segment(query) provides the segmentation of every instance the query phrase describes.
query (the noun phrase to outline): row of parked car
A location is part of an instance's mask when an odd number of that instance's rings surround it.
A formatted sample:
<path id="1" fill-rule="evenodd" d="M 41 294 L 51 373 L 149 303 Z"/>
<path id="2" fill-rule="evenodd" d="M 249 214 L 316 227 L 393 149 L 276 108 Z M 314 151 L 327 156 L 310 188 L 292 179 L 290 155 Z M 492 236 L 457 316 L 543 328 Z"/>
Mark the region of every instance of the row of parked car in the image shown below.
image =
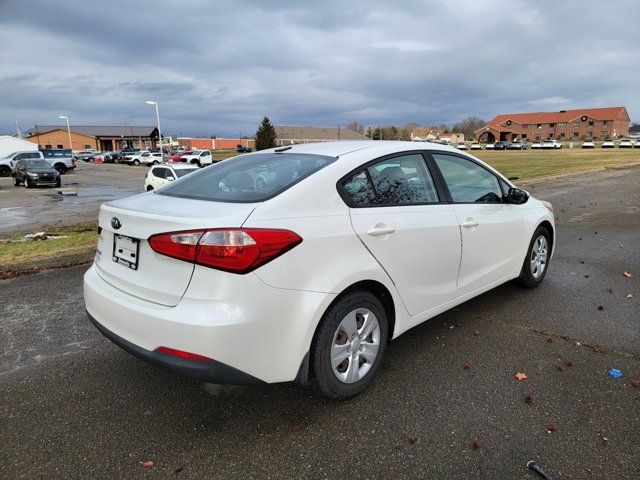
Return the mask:
<path id="1" fill-rule="evenodd" d="M 12 176 L 14 181 L 15 186 L 23 185 L 27 188 L 42 185 L 47 185 L 57 187 L 61 187 L 61 176 L 71 170 L 76 169 L 76 161 L 69 149 L 47 149 L 38 151 L 22 151 L 14 152 L 4 157 L 0 158 L 0 177 Z"/>
<path id="2" fill-rule="evenodd" d="M 504 141 L 492 143 L 488 143 L 484 145 L 476 142 L 472 143 L 470 147 L 471 150 L 515 150 L 540 149 L 561 149 L 563 144 L 556 140 L 549 140 L 542 142 L 535 142 L 530 145 L 525 141 L 516 141 L 512 142 Z M 640 148 L 640 140 L 634 142 L 630 140 L 620 140 L 617 146 L 619 148 Z M 586 149 L 596 148 L 596 143 L 590 139 L 581 143 L 581 148 Z M 616 148 L 615 142 L 611 140 L 601 142 L 600 148 Z M 470 148 L 464 143 L 459 143 L 456 147 L 461 150 L 467 150 Z"/>

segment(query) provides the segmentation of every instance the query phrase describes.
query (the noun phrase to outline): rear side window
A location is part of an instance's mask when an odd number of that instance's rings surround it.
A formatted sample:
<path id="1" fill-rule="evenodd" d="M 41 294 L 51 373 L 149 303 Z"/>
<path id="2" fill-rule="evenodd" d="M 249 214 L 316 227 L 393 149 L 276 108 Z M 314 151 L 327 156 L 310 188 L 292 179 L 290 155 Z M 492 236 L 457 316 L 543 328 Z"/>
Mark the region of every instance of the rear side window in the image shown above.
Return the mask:
<path id="1" fill-rule="evenodd" d="M 157 194 L 178 197 L 223 202 L 232 202 L 247 203 L 260 202 L 276 196 L 300 181 L 335 161 L 334 157 L 316 155 L 288 153 L 265 153 L 234 158 L 220 162 L 187 176 L 157 192 Z"/>
<path id="2" fill-rule="evenodd" d="M 342 182 L 342 188 L 348 197 L 350 206 L 358 207 L 375 206 L 393 206 L 435 203 L 439 201 L 434 183 L 427 169 L 422 154 L 409 154 L 382 160 L 359 171 Z"/>
<path id="3" fill-rule="evenodd" d="M 450 155 L 434 153 L 433 157 L 444 178 L 450 192 L 453 201 L 457 203 L 502 203 L 503 194 L 498 179 L 495 175 L 479 165 L 469 160 Z"/>
<path id="4" fill-rule="evenodd" d="M 152 170 L 152 173 L 155 177 L 164 179 L 167 175 L 166 176 L 167 171 L 166 169 L 161 167 L 157 167 Z"/>

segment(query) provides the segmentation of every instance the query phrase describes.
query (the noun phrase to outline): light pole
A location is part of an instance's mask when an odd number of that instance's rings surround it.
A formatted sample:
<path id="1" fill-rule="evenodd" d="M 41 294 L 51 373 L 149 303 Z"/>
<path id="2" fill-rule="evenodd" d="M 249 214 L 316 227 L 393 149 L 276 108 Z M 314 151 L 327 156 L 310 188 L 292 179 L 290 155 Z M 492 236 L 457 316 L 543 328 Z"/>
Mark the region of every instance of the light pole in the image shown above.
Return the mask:
<path id="1" fill-rule="evenodd" d="M 70 146 L 71 152 L 73 155 L 72 139 L 70 129 L 69 117 L 68 116 L 60 115 L 59 116 L 60 119 L 64 119 L 66 120 L 68 135 Z"/>
<path id="2" fill-rule="evenodd" d="M 163 157 L 162 138 L 160 122 L 159 113 L 159 109 L 158 102 L 154 101 L 146 101 L 146 103 L 150 105 L 154 105 L 155 107 L 157 119 L 157 123 L 159 136 L 159 140 L 160 148 L 161 158 Z"/>

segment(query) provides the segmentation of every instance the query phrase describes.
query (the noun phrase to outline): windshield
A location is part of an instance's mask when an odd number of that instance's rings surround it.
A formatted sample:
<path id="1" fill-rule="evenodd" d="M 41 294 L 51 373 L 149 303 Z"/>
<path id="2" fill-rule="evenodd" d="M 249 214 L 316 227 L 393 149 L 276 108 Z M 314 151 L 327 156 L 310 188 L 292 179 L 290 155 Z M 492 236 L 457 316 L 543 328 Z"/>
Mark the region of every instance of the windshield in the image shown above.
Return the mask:
<path id="1" fill-rule="evenodd" d="M 25 166 L 29 169 L 33 169 L 44 168 L 51 169 L 52 167 L 46 161 L 42 160 L 25 160 L 24 162 Z"/>
<path id="2" fill-rule="evenodd" d="M 162 189 L 156 194 L 212 201 L 249 203 L 264 201 L 281 193 L 300 181 L 336 160 L 334 157 L 304 154 L 287 154 L 265 153 L 238 157 L 217 163 Z"/>
<path id="3" fill-rule="evenodd" d="M 199 168 L 186 168 L 182 169 L 174 169 L 174 172 L 178 179 L 186 175 L 195 171 L 199 170 Z"/>

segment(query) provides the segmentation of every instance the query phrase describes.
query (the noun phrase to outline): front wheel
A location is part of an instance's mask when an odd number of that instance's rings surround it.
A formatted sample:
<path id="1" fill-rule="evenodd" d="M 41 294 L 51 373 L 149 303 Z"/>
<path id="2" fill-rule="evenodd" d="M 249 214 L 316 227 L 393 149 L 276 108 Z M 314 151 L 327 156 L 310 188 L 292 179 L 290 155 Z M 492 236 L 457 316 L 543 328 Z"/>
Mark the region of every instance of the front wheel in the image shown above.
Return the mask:
<path id="1" fill-rule="evenodd" d="M 522 268 L 518 281 L 521 285 L 531 288 L 536 287 L 541 283 L 545 276 L 548 268 L 551 250 L 551 237 L 549 231 L 544 227 L 540 226 L 536 230 L 530 243 Z"/>
<path id="2" fill-rule="evenodd" d="M 361 393 L 371 384 L 384 356 L 388 337 L 388 321 L 386 312 L 380 300 L 369 291 L 355 291 L 345 295 L 330 307 L 324 315 L 316 332 L 310 353 L 311 380 L 317 391 L 327 397 L 335 399 L 346 399 Z"/>
<path id="3" fill-rule="evenodd" d="M 146 191 L 150 191 L 154 190 L 154 187 L 150 185 L 146 188 Z"/>
<path id="4" fill-rule="evenodd" d="M 136 158 L 133 162 L 134 167 L 135 166 L 139 166 L 140 165 L 140 161 L 137 159 Z"/>

